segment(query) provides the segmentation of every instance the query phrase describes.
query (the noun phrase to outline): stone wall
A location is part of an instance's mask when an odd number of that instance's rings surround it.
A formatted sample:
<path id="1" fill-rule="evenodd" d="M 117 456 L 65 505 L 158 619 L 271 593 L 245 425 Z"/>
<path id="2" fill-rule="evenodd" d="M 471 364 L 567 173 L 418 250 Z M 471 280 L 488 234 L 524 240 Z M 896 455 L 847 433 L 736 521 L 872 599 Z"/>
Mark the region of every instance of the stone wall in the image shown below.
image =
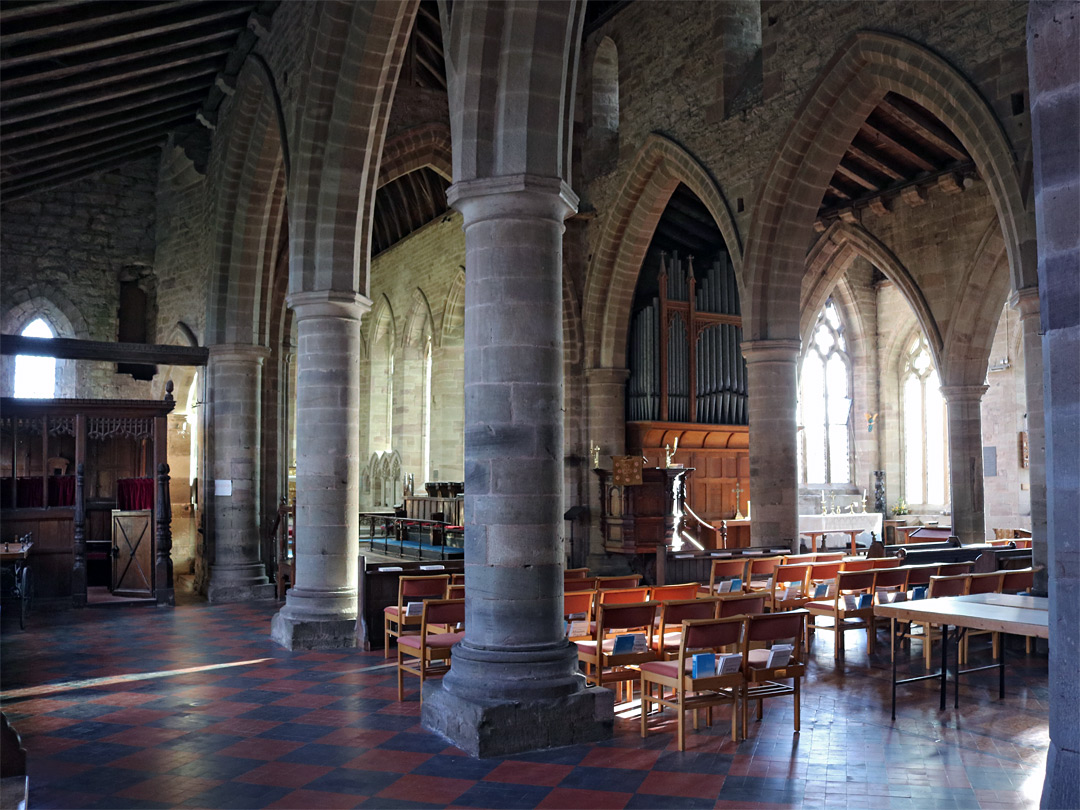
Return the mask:
<path id="1" fill-rule="evenodd" d="M 147 294 L 150 325 L 161 322 L 162 315 L 157 299 L 159 279 L 155 272 L 157 158 L 149 158 L 60 187 L 3 203 L 0 207 L 0 298 L 4 331 L 17 333 L 41 313 L 62 336 L 102 341 L 117 341 L 120 281 L 136 281 Z M 59 392 L 67 396 L 113 398 L 150 398 L 150 385 L 116 373 L 115 364 L 79 361 L 74 367 L 73 381 Z M 5 396 L 13 392 L 14 362 L 5 358 L 2 391 Z M 48 316 L 58 309 L 66 325 Z M 150 328 L 147 336 L 152 341 L 155 329 Z"/>

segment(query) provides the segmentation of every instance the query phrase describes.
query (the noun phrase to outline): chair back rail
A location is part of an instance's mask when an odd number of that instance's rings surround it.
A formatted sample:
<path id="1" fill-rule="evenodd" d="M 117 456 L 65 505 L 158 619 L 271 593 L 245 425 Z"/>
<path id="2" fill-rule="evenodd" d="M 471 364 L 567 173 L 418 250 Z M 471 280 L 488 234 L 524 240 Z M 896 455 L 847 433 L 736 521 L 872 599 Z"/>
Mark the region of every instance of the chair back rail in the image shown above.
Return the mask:
<path id="1" fill-rule="evenodd" d="M 723 595 L 719 598 L 719 608 L 718 619 L 751 614 L 763 613 L 765 608 L 766 596 L 763 592 L 755 593 Z"/>
<path id="2" fill-rule="evenodd" d="M 564 579 L 580 579 L 587 578 L 590 570 L 586 567 L 584 568 L 580 568 L 564 569 Z"/>
<path id="3" fill-rule="evenodd" d="M 691 582 L 687 583 L 661 586 L 654 586 L 650 588 L 648 598 L 655 601 L 683 600 L 694 599 L 700 587 L 700 583 L 696 582 Z"/>
<path id="4" fill-rule="evenodd" d="M 604 590 L 597 591 L 599 604 L 623 604 L 644 602 L 649 599 L 649 587 L 633 587 L 631 588 L 624 588 Z"/>
<path id="5" fill-rule="evenodd" d="M 1016 593 L 1030 590 L 1033 586 L 1035 569 L 1030 568 L 1008 571 L 1004 571 L 1001 589 L 1001 593 Z"/>
<path id="6" fill-rule="evenodd" d="M 652 601 L 645 601 L 636 603 L 624 604 L 610 604 L 606 605 L 601 602 L 597 607 L 596 631 L 598 643 L 609 633 L 622 630 L 646 629 L 651 636 L 654 619 L 660 603 Z"/>
<path id="7" fill-rule="evenodd" d="M 640 575 L 627 575 L 623 576 L 597 577 L 596 589 L 601 590 L 631 588 L 639 586 L 642 578 Z"/>
<path id="8" fill-rule="evenodd" d="M 584 615 L 586 619 L 590 619 L 592 615 L 592 610 L 595 597 L 597 591 L 573 591 L 575 592 L 564 593 L 564 619 L 572 615 Z"/>
<path id="9" fill-rule="evenodd" d="M 575 591 L 595 591 L 597 588 L 597 578 L 577 578 L 575 579 L 564 579 L 564 593 Z"/>
<path id="10" fill-rule="evenodd" d="M 1001 591 L 1001 587 L 1003 576 L 1003 572 L 996 572 L 985 574 L 970 574 L 968 580 L 968 594 L 974 594 L 997 593 Z"/>
<path id="11" fill-rule="evenodd" d="M 715 650 L 741 642 L 745 620 L 741 617 L 720 618 L 687 619 L 682 622 L 682 640 L 680 650 L 680 660 L 684 660 L 689 652 L 706 650 Z"/>
<path id="12" fill-rule="evenodd" d="M 965 594 L 967 590 L 969 577 L 968 575 L 948 575 L 944 576 L 935 576 L 931 577 L 928 595 L 930 597 L 960 596 Z"/>

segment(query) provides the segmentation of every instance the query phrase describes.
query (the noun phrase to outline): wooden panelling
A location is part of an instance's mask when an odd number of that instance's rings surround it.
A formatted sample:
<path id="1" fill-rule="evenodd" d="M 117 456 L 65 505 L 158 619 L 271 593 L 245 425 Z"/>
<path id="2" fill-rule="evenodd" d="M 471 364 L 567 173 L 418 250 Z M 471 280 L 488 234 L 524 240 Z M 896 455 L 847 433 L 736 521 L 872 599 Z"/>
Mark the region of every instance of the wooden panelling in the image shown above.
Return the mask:
<path id="1" fill-rule="evenodd" d="M 67 508 L 48 509 L 6 510 L 3 516 L 3 538 L 11 540 L 30 532 L 34 543 L 29 556 L 29 563 L 31 567 L 35 605 L 42 607 L 68 607 L 71 603 L 71 576 L 73 561 L 73 509 Z"/>

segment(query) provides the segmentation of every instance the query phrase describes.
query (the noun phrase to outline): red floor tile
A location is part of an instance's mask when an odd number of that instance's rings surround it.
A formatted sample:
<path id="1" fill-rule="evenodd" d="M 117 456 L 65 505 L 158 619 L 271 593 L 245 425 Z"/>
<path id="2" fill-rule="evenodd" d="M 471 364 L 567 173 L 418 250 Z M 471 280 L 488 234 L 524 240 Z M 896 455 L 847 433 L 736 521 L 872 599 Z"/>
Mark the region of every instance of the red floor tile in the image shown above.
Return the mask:
<path id="1" fill-rule="evenodd" d="M 634 795 L 630 793 L 620 793 L 575 789 L 554 788 L 536 807 L 554 810 L 577 810 L 585 808 L 592 810 L 622 810 Z"/>
<path id="2" fill-rule="evenodd" d="M 376 798 L 397 799 L 403 801 L 422 802 L 447 805 L 451 803 L 474 785 L 475 781 L 471 780 L 419 775 L 412 775 L 400 779 L 376 794 Z"/>
<path id="3" fill-rule="evenodd" d="M 237 781 L 291 788 L 300 788 L 315 779 L 331 771 L 333 767 L 283 762 L 272 762 L 256 768 L 236 778 Z"/>
<path id="4" fill-rule="evenodd" d="M 508 761 L 500 764 L 484 777 L 485 781 L 489 781 L 542 786 L 558 786 L 573 770 L 572 766 L 555 764 L 514 761 Z"/>

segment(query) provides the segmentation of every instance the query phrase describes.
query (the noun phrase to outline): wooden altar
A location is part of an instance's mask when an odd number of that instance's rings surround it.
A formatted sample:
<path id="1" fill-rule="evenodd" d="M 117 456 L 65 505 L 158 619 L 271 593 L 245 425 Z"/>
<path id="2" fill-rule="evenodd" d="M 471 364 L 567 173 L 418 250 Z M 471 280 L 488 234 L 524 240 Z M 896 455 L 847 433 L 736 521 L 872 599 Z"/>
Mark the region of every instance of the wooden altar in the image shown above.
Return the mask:
<path id="1" fill-rule="evenodd" d="M 4 540 L 31 533 L 34 543 L 30 563 L 34 570 L 36 603 L 51 608 L 86 605 L 89 564 L 100 564 L 111 590 L 118 595 L 155 599 L 158 604 L 173 604 L 173 587 L 167 453 L 167 416 L 174 404 L 170 395 L 164 401 L 64 399 L 0 399 L 0 507 Z"/>

